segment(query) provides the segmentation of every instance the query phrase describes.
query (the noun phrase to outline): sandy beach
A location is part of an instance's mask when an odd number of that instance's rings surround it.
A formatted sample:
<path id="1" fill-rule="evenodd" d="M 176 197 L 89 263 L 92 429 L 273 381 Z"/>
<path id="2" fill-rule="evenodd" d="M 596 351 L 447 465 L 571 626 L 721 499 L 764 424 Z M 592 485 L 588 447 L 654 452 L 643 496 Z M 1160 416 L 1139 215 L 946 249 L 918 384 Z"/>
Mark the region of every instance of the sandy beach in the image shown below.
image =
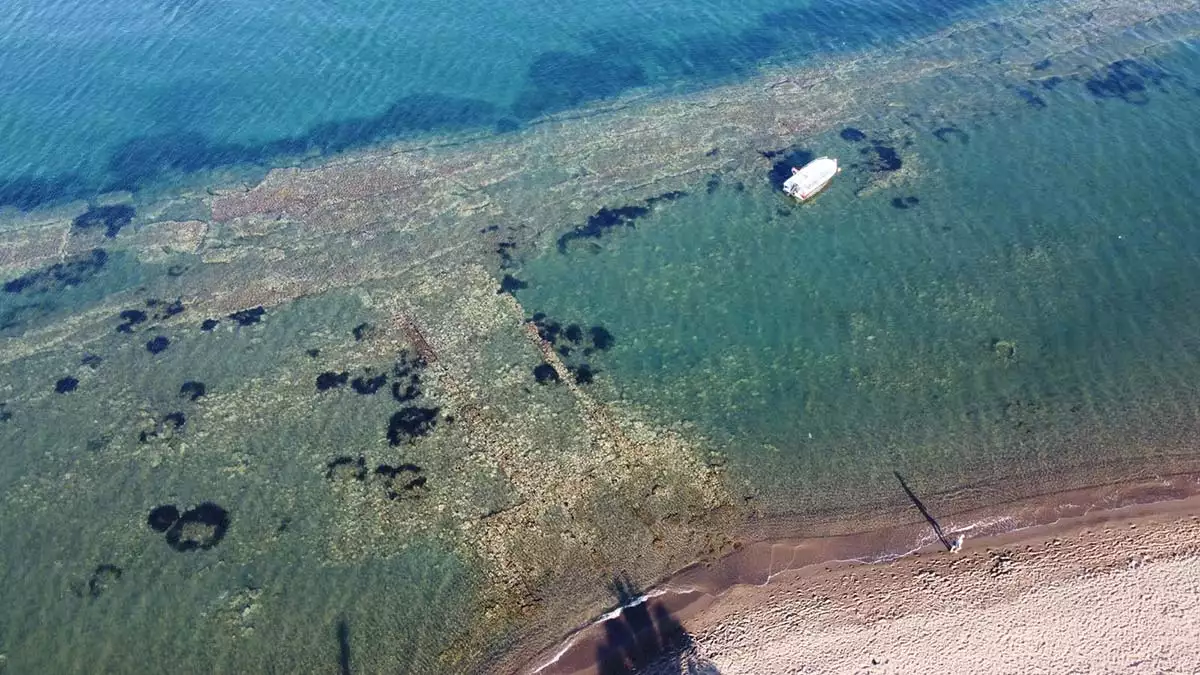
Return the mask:
<path id="1" fill-rule="evenodd" d="M 1179 498 L 1090 511 L 1078 505 L 1081 513 L 1001 533 L 967 538 L 960 550 L 947 551 L 938 543 L 899 558 L 875 563 L 836 561 L 770 571 L 782 550 L 799 550 L 795 544 L 756 544 L 708 567 L 691 570 L 647 594 L 651 599 L 576 634 L 568 644 L 533 661 L 524 673 L 764 673 L 1077 672 L 1196 673 L 1200 665 L 1200 495 Z M 828 552 L 870 539 L 841 537 L 822 542 Z M 1195 485 L 1195 479 L 1179 477 L 1172 483 L 1180 490 Z M 1087 492 L 1056 496 L 1061 505 Z M 730 585 L 715 592 L 718 578 Z M 761 563 L 765 554 L 770 561 L 764 575 Z"/>

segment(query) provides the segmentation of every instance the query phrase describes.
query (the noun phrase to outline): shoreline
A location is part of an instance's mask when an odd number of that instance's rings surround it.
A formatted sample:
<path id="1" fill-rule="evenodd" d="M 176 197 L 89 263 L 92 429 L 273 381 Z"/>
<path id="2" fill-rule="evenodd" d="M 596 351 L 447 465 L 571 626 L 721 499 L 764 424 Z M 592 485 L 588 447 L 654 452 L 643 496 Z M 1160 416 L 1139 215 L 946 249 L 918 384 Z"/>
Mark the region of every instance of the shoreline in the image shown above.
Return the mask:
<path id="1" fill-rule="evenodd" d="M 1200 514 L 1200 472 L 1183 472 L 1153 479 L 1119 482 L 1055 492 L 1028 499 L 942 515 L 934 514 L 949 539 L 964 535 L 960 550 L 946 551 L 925 519 L 848 534 L 762 540 L 743 544 L 734 552 L 712 562 L 699 562 L 680 570 L 620 607 L 608 611 L 563 637 L 558 643 L 531 656 L 512 651 L 502 671 L 530 675 L 583 675 L 600 672 L 596 657 L 613 635 L 627 629 L 613 630 L 613 625 L 649 625 L 653 634 L 655 621 L 645 622 L 652 610 L 656 617 L 669 617 L 687 632 L 685 651 L 695 649 L 693 636 L 720 628 L 734 612 L 728 606 L 737 604 L 743 610 L 781 595 L 791 595 L 816 579 L 875 573 L 897 578 L 900 570 L 931 559 L 949 563 L 1000 548 L 1024 546 L 1028 550 L 1054 542 L 1128 521 L 1152 526 L 1160 522 Z"/>

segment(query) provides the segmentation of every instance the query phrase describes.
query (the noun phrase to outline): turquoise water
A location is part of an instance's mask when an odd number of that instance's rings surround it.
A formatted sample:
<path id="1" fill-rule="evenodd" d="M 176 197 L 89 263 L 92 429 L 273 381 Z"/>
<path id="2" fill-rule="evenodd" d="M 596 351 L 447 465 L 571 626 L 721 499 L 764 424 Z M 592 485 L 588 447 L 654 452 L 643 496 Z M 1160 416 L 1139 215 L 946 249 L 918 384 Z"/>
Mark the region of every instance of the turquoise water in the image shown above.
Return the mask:
<path id="1" fill-rule="evenodd" d="M 979 490 L 997 499 L 1196 460 L 1200 232 L 1194 195 L 1200 90 L 1197 8 L 1108 8 L 1052 25 L 1049 3 L 835 1 L 726 3 L 674 0 L 646 3 L 325 3 L 300 7 L 220 2 L 0 3 L 0 263 L 8 270 L 0 300 L 0 588 L 0 672 L 477 672 L 537 618 L 543 639 L 595 613 L 605 578 L 629 567 L 640 585 L 721 547 L 723 529 L 760 516 L 840 516 L 896 506 L 895 470 L 926 496 Z M 193 195 L 258 178 L 273 166 L 315 166 L 345 151 L 371 152 L 393 140 L 428 141 L 507 161 L 495 148 L 511 141 L 526 163 L 496 189 L 546 196 L 544 222 L 535 203 L 492 217 L 446 207 L 426 223 L 403 223 L 405 204 L 324 221 L 304 203 L 219 223 Z M 658 200 L 630 196 L 648 151 L 634 142 L 621 154 L 554 141 L 594 129 L 624 130 L 720 87 L 729 100 L 765 98 L 761 72 L 797 74 L 796 106 L 820 107 L 805 90 L 809 66 L 855 78 L 828 105 L 847 114 L 767 148 L 764 129 L 739 130 L 703 153 L 706 169 L 674 174 Z M 617 458 L 593 401 L 679 433 L 684 452 Z M 813 154 L 838 156 L 845 171 L 810 205 L 788 202 L 771 182 Z M 520 321 L 538 313 L 564 328 L 552 344 L 587 400 L 552 382 Z M 69 222 L 103 192 L 134 211 L 110 236 Z M 687 138 L 748 123 L 713 106 L 712 119 L 692 118 Z M 561 197 L 591 172 L 618 180 Z M 169 239 L 190 227 L 207 237 L 192 248 Z M 708 502 L 694 496 L 713 483 L 723 492 Z M 495 292 L 506 273 L 516 301 Z M 1075 40 L 1094 14 L 1094 36 Z"/>
<path id="2" fill-rule="evenodd" d="M 803 511 L 857 499 L 866 502 L 893 489 L 893 470 L 922 474 L 929 488 L 986 484 L 1138 456 L 1146 439 L 1196 429 L 1197 319 L 1188 308 L 1200 289 L 1193 174 L 1200 138 L 1195 127 L 1197 52 L 1187 46 L 1153 62 L 1163 81 L 1121 97 L 1097 97 L 1094 84 L 1035 79 L 1037 101 L 935 118 L 914 106 L 804 140 L 803 148 L 860 163 L 872 139 L 882 139 L 913 167 L 910 176 L 875 185 L 879 175 L 851 165 L 825 193 L 808 205 L 791 204 L 764 178 L 733 185 L 716 174 L 706 186 L 594 242 L 530 262 L 520 276 L 531 286 L 516 293 L 528 307 L 565 322 L 600 322 L 616 336 L 613 348 L 594 359 L 619 399 L 650 409 L 662 423 L 690 422 L 719 443 L 765 503 Z"/>

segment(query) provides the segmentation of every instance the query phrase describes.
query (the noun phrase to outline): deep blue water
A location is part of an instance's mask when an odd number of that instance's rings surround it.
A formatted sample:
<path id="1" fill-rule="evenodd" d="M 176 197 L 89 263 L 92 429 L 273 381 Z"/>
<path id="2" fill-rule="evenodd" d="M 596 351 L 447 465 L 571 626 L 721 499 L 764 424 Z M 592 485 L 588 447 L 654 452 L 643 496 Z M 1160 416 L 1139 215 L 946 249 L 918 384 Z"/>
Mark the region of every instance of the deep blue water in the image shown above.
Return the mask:
<path id="1" fill-rule="evenodd" d="M 650 3 L 470 3 L 452 8 L 435 2 L 396 4 L 364 0 L 282 7 L 273 4 L 191 0 L 182 2 L 4 3 L 0 32 L 0 204 L 27 209 L 110 190 L 133 190 L 224 166 L 267 167 L 437 131 L 512 130 L 544 115 L 644 88 L 667 90 L 723 82 L 748 74 L 763 62 L 878 47 L 939 28 L 983 0 L 944 2 L 885 2 L 881 0 L 725 3 L 678 0 Z"/>

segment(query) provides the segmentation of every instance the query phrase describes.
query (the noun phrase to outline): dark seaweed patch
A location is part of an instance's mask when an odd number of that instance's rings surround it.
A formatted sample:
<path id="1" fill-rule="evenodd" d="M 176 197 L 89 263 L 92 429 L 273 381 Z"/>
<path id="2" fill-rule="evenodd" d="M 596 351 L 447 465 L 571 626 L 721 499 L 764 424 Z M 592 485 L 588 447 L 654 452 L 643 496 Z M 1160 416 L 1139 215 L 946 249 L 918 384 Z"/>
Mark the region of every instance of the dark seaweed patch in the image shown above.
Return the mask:
<path id="1" fill-rule="evenodd" d="M 411 375 L 412 380 L 406 384 L 401 382 L 394 382 L 391 389 L 393 398 L 398 402 L 406 402 L 411 401 L 422 395 L 419 386 L 419 378 L 415 375 Z"/>
<path id="2" fill-rule="evenodd" d="M 391 445 L 398 445 L 402 443 L 415 443 L 416 439 L 430 433 L 436 426 L 439 408 L 430 408 L 414 406 L 404 408 L 393 414 L 389 420 L 387 432 L 387 439 Z"/>
<path id="3" fill-rule="evenodd" d="M 147 520 L 147 524 L 156 531 L 161 532 L 165 532 L 180 518 L 180 513 L 177 507 L 173 503 L 156 507 L 150 511 Z"/>
<path id="4" fill-rule="evenodd" d="M 870 146 L 862 148 L 860 152 L 864 155 L 865 162 L 868 170 L 879 173 L 895 171 L 902 167 L 902 161 L 896 149 L 878 140 L 872 140 Z"/>
<path id="5" fill-rule="evenodd" d="M 316 387 L 318 391 L 324 391 L 332 388 L 336 388 L 346 384 L 349 377 L 349 372 L 338 372 L 327 371 L 318 375 L 316 379 Z"/>
<path id="6" fill-rule="evenodd" d="M 790 178 L 794 167 L 801 167 L 812 161 L 815 157 L 814 153 L 805 149 L 793 148 L 775 152 L 768 155 L 764 153 L 769 159 L 778 156 L 783 157 L 774 163 L 769 174 L 770 183 L 775 189 L 780 190 L 785 182 Z"/>
<path id="7" fill-rule="evenodd" d="M 93 195 L 95 191 L 89 189 L 82 177 L 77 174 L 63 173 L 47 177 L 36 175 L 19 176 L 0 180 L 0 206 L 12 206 L 23 211 L 27 211 L 43 205 Z"/>
<path id="8" fill-rule="evenodd" d="M 185 512 L 167 531 L 165 537 L 168 544 L 177 551 L 182 552 L 212 549 L 223 539 L 230 525 L 229 514 L 225 509 L 212 502 L 205 502 Z"/>
<path id="9" fill-rule="evenodd" d="M 908 204 L 906 203 L 904 199 L 900 197 L 896 197 L 891 200 L 891 204 L 894 208 L 901 209 L 905 209 L 909 208 Z"/>
<path id="10" fill-rule="evenodd" d="M 950 138 L 956 138 L 964 145 L 968 143 L 969 137 L 967 133 L 957 127 L 949 126 L 945 126 L 934 130 L 933 134 L 939 141 L 948 142 Z"/>
<path id="11" fill-rule="evenodd" d="M 260 322 L 265 310 L 261 305 L 253 308 L 245 309 L 229 314 L 227 317 L 234 321 L 240 326 L 249 326 Z"/>
<path id="12" fill-rule="evenodd" d="M 670 191 L 659 195 L 648 198 L 645 202 L 649 207 L 661 202 L 672 202 L 682 198 L 689 194 L 685 191 Z"/>
<path id="13" fill-rule="evenodd" d="M 375 475 L 382 478 L 386 496 L 389 500 L 418 498 L 422 496 L 428 479 L 422 475 L 424 469 L 414 464 L 406 463 L 396 467 L 384 464 L 379 465 L 374 471 Z"/>
<path id="14" fill-rule="evenodd" d="M 88 594 L 93 599 L 97 598 L 110 588 L 114 583 L 120 579 L 123 573 L 123 569 L 115 565 L 106 563 L 97 566 L 90 577 L 87 584 Z"/>
<path id="15" fill-rule="evenodd" d="M 577 324 L 572 324 L 567 326 L 563 333 L 564 337 L 571 342 L 577 344 L 582 341 L 583 336 L 581 327 Z"/>
<path id="16" fill-rule="evenodd" d="M 84 213 L 76 217 L 73 222 L 73 228 L 84 230 L 104 226 L 106 238 L 114 238 L 122 228 L 130 223 L 135 213 L 134 207 L 123 204 L 117 205 L 91 207 Z"/>
<path id="17" fill-rule="evenodd" d="M 419 357 L 410 359 L 407 351 L 401 351 L 393 368 L 394 380 L 392 386 L 392 396 L 398 402 L 404 403 L 414 400 L 422 395 L 420 388 L 420 371 L 424 369 L 426 363 Z"/>
<path id="18" fill-rule="evenodd" d="M 707 180 L 705 188 L 706 194 L 713 194 L 720 188 L 721 182 L 720 176 L 713 174 Z"/>
<path id="19" fill-rule="evenodd" d="M 594 380 L 594 376 L 598 371 L 594 369 L 585 362 L 574 369 L 574 377 L 577 384 L 591 384 Z"/>
<path id="20" fill-rule="evenodd" d="M 1116 98 L 1135 105 L 1144 105 L 1149 102 L 1148 86 L 1152 85 L 1161 88 L 1169 76 L 1164 70 L 1158 67 L 1141 63 L 1131 59 L 1126 59 L 1113 62 L 1085 82 L 1086 89 L 1094 97 L 1100 99 L 1109 99 Z"/>
<path id="21" fill-rule="evenodd" d="M 611 333 L 606 329 L 599 325 L 591 327 L 589 331 L 593 345 L 596 349 L 605 350 L 611 348 L 615 341 Z"/>
<path id="22" fill-rule="evenodd" d="M 351 381 L 351 386 L 356 393 L 363 395 L 374 395 L 387 381 L 387 374 L 381 374 L 373 377 L 358 377 Z"/>
<path id="23" fill-rule="evenodd" d="M 8 410 L 7 406 L 7 402 L 0 402 L 0 423 L 9 421 L 12 417 L 12 413 Z"/>
<path id="24" fill-rule="evenodd" d="M 1052 76 L 1037 80 L 1030 81 L 1030 84 L 1035 84 L 1041 87 L 1045 90 L 1050 91 L 1054 90 L 1065 81 L 1064 78 L 1056 76 Z"/>
<path id="25" fill-rule="evenodd" d="M 128 309 L 120 312 L 119 315 L 123 322 L 117 326 L 117 332 L 132 333 L 135 325 L 145 322 L 148 318 L 146 313 L 140 310 L 134 309 Z"/>
<path id="26" fill-rule="evenodd" d="M 861 142 L 867 138 L 866 134 L 860 130 L 852 127 L 846 127 L 840 131 L 839 136 L 844 140 L 850 142 Z"/>
<path id="27" fill-rule="evenodd" d="M 139 432 L 138 441 L 143 444 L 161 439 L 168 440 L 174 437 L 175 433 L 181 430 L 186 425 L 186 415 L 182 412 L 177 411 L 164 415 L 162 419 L 157 421 L 152 429 L 144 429 Z"/>
<path id="28" fill-rule="evenodd" d="M 166 302 L 153 298 L 146 300 L 147 306 L 153 308 L 159 308 L 155 315 L 155 319 L 162 320 L 183 312 L 185 308 L 181 300 L 177 299 L 169 302 Z"/>
<path id="29" fill-rule="evenodd" d="M 319 357 L 320 353 L 320 349 L 316 348 L 310 348 L 305 351 L 306 355 L 311 358 L 315 358 Z"/>
<path id="30" fill-rule="evenodd" d="M 646 207 L 634 205 L 614 208 L 602 208 L 595 214 L 589 217 L 586 223 L 560 236 L 557 243 L 558 248 L 561 253 L 565 253 L 570 242 L 574 240 L 586 238 L 599 238 L 608 230 L 615 227 L 632 227 L 635 220 L 649 213 L 650 209 Z"/>
<path id="31" fill-rule="evenodd" d="M 89 353 L 84 355 L 81 359 L 81 364 L 90 368 L 95 369 L 103 362 L 103 358 L 98 355 Z"/>
<path id="32" fill-rule="evenodd" d="M 557 322 L 549 319 L 542 313 L 535 313 L 527 322 L 532 323 L 537 329 L 540 338 L 552 344 L 556 342 L 563 329 L 561 325 Z"/>
<path id="33" fill-rule="evenodd" d="M 204 383 L 197 381 L 186 381 L 180 386 L 179 397 L 188 399 L 193 402 L 206 395 L 206 387 Z"/>
<path id="34" fill-rule="evenodd" d="M 67 260 L 42 269 L 33 271 L 5 283 L 2 290 L 9 293 L 51 294 L 86 282 L 98 274 L 107 262 L 109 256 L 105 250 L 97 248 L 84 255 L 75 256 Z"/>
<path id="35" fill-rule="evenodd" d="M 75 391 L 79 383 L 77 378 L 71 376 L 67 376 L 58 380 L 55 385 L 55 392 L 61 394 L 67 393 Z"/>
<path id="36" fill-rule="evenodd" d="M 528 287 L 527 283 L 509 274 L 505 274 L 502 279 L 500 287 L 496 294 L 510 293 L 511 294 L 518 290 L 524 289 Z"/>
<path id="37" fill-rule="evenodd" d="M 1033 70 L 1038 71 L 1044 70 L 1048 68 L 1052 65 L 1051 59 L 1047 58 L 1033 64 L 1032 67 Z"/>
<path id="38" fill-rule="evenodd" d="M 533 374 L 536 381 L 540 384 L 544 384 L 558 382 L 560 379 L 556 370 L 549 363 L 543 363 L 533 368 Z"/>
<path id="39" fill-rule="evenodd" d="M 373 333 L 373 326 L 366 322 L 356 325 L 352 330 L 352 335 L 356 341 L 361 341 Z"/>
<path id="40" fill-rule="evenodd" d="M 506 269 L 514 266 L 514 260 L 511 254 L 511 249 L 516 248 L 516 243 L 503 241 L 497 243 L 496 254 L 501 258 L 501 269 Z"/>
<path id="41" fill-rule="evenodd" d="M 328 480 L 333 480 L 339 477 L 345 477 L 360 481 L 365 481 L 367 474 L 367 470 L 364 457 L 360 456 L 356 458 L 348 456 L 339 456 L 327 462 L 325 475 Z"/>
<path id="42" fill-rule="evenodd" d="M 170 343 L 169 339 L 165 336 L 159 335 L 150 340 L 145 344 L 145 348 L 152 354 L 158 354 L 167 349 Z"/>
<path id="43" fill-rule="evenodd" d="M 1029 106 L 1038 109 L 1045 108 L 1047 104 L 1046 104 L 1045 100 L 1040 97 L 1031 90 L 1023 87 L 1015 87 L 1014 90 L 1019 97 Z"/>
<path id="44" fill-rule="evenodd" d="M 210 332 L 216 328 L 220 324 L 219 320 L 210 318 L 203 321 L 200 327 L 202 331 Z"/>

